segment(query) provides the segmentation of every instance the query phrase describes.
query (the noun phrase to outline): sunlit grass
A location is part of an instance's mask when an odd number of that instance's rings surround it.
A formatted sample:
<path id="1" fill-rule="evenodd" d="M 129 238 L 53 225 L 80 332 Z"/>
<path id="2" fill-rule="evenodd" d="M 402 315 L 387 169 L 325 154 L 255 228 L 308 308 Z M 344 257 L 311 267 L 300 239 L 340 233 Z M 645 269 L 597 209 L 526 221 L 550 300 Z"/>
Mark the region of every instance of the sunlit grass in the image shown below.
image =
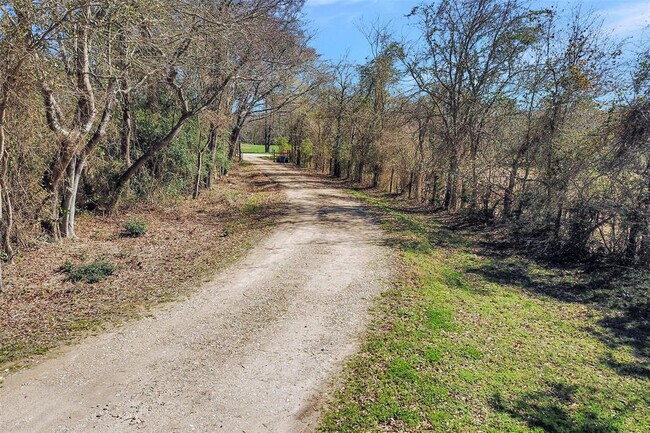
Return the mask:
<path id="1" fill-rule="evenodd" d="M 246 143 L 242 143 L 241 146 L 242 153 L 265 154 L 265 146 L 263 145 Z M 278 146 L 271 144 L 269 153 L 278 152 Z"/>
<path id="2" fill-rule="evenodd" d="M 622 363 L 643 363 L 631 346 L 608 345 L 599 331 L 601 313 L 582 304 L 565 302 L 529 291 L 517 280 L 495 282 L 485 270 L 516 265 L 526 267 L 529 272 L 548 276 L 550 272 L 517 258 L 499 259 L 482 255 L 460 236 L 448 231 L 429 216 L 413 216 L 392 208 L 383 201 L 355 191 L 356 196 L 367 201 L 377 211 L 391 243 L 400 249 L 403 270 L 398 283 L 381 298 L 374 321 L 361 351 L 347 367 L 342 385 L 329 405 L 320 432 L 546 432 L 650 432 L 650 384 L 647 376 L 626 374 L 612 366 L 611 358 L 620 359 Z"/>

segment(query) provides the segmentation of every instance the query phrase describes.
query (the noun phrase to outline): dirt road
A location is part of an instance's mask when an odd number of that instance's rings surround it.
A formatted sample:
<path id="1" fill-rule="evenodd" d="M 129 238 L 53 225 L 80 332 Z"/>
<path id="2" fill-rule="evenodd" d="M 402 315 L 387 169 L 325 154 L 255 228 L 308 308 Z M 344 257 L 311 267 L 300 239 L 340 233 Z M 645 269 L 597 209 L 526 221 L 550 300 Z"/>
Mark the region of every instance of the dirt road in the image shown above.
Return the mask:
<path id="1" fill-rule="evenodd" d="M 147 318 L 96 337 L 92 337 L 31 368 L 9 376 L 0 390 L 0 431 L 5 433 L 66 432 L 305 432 L 314 430 L 319 401 L 347 355 L 353 352 L 368 317 L 367 308 L 386 283 L 390 259 L 380 233 L 357 203 L 325 182 L 255 156 L 246 156 L 285 188 L 291 210 L 268 239 L 255 247 L 242 261 L 231 267 L 187 301 L 179 302 Z"/>

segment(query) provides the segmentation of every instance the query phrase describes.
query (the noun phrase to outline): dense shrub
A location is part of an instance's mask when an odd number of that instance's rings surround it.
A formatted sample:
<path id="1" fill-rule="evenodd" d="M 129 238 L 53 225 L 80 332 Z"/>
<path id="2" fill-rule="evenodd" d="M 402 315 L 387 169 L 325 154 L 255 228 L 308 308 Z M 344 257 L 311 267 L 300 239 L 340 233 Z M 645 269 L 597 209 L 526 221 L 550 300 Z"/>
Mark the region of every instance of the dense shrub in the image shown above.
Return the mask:
<path id="1" fill-rule="evenodd" d="M 73 282 L 95 283 L 105 279 L 116 271 L 117 267 L 113 264 L 103 259 L 97 259 L 91 263 L 83 265 L 76 266 L 69 260 L 65 262 L 61 269 L 64 273 L 68 274 L 68 279 Z"/>
<path id="2" fill-rule="evenodd" d="M 145 219 L 140 217 L 133 217 L 126 221 L 124 225 L 124 230 L 123 235 L 126 237 L 140 237 L 144 235 L 147 231 L 147 224 Z"/>

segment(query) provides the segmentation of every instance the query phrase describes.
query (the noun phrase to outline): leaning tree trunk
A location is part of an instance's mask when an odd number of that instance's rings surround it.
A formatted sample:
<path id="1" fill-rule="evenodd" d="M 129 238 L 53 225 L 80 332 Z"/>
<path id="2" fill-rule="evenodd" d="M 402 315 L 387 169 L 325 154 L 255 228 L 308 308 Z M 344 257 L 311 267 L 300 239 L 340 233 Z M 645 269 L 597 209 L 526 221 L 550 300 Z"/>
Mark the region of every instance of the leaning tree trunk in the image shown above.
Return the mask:
<path id="1" fill-rule="evenodd" d="M 234 158 L 237 151 L 240 161 L 241 159 L 241 145 L 239 141 L 242 130 L 247 120 L 250 112 L 244 109 L 238 113 L 236 121 L 229 138 L 229 148 L 228 157 L 231 162 Z"/>
<path id="2" fill-rule="evenodd" d="M 233 128 L 230 135 L 229 140 L 229 146 L 228 159 L 232 161 L 235 157 L 236 153 L 238 150 L 238 144 L 241 131 L 241 126 L 237 123 Z"/>
<path id="3" fill-rule="evenodd" d="M 110 213 L 114 213 L 117 209 L 122 195 L 129 181 L 137 174 L 144 164 L 150 160 L 175 139 L 181 131 L 185 124 L 195 113 L 188 112 L 183 114 L 169 132 L 163 138 L 156 142 L 121 175 L 116 182 L 114 189 L 108 204 L 108 209 Z"/>
<path id="4" fill-rule="evenodd" d="M 236 147 L 239 134 L 238 128 L 236 126 L 231 132 L 229 139 L 228 158 L 228 160 L 232 161 L 234 159 L 236 151 Z"/>

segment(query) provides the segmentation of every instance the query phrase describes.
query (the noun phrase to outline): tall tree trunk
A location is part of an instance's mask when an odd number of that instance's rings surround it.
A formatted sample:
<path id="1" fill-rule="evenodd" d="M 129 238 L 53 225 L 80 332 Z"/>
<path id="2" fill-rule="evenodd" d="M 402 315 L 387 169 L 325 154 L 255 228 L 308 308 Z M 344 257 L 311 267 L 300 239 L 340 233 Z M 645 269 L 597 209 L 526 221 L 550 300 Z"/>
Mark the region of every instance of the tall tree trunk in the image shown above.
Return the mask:
<path id="1" fill-rule="evenodd" d="M 0 263 L 6 258 L 10 262 L 13 256 L 13 249 L 11 241 L 11 234 L 13 230 L 13 208 L 9 189 L 8 174 L 8 166 L 9 164 L 5 130 L 6 118 L 7 101 L 0 102 L 0 219 L 2 251 L 6 257 L 4 258 L 0 257 Z M 0 273 L 0 292 L 2 288 L 2 276 Z"/>
<path id="2" fill-rule="evenodd" d="M 48 126 L 57 136 L 59 144 L 57 152 L 44 176 L 44 187 L 48 193 L 41 210 L 41 228 L 56 242 L 63 236 L 74 235 L 74 211 L 78 186 L 78 177 L 84 169 L 77 173 L 76 166 L 79 159 L 83 165 L 90 152 L 99 144 L 105 134 L 115 99 L 114 89 L 116 84 L 114 80 L 110 80 L 107 87 L 105 104 L 102 118 L 90 140 L 82 148 L 82 143 L 91 133 L 98 114 L 95 96 L 91 80 L 89 31 L 91 27 L 92 14 L 90 4 L 86 4 L 78 13 L 81 20 L 80 25 L 75 27 L 74 73 L 76 77 L 75 89 L 76 107 L 71 129 L 67 129 L 63 126 L 62 111 L 57 102 L 50 84 L 45 80 L 40 83 Z M 61 191 L 63 195 L 65 209 L 61 208 Z M 75 171 L 72 177 L 68 174 L 69 169 Z"/>
<path id="3" fill-rule="evenodd" d="M 239 139 L 241 131 L 241 126 L 237 123 L 233 128 L 230 135 L 229 140 L 229 146 L 228 159 L 232 161 L 235 157 L 235 156 L 238 151 L 238 147 Z"/>
<path id="4" fill-rule="evenodd" d="M 379 185 L 381 178 L 382 168 L 381 164 L 376 164 L 374 168 L 373 177 L 372 187 L 376 189 Z"/>
<path id="5" fill-rule="evenodd" d="M 650 261 L 650 161 L 647 161 L 644 174 L 645 186 L 640 202 L 641 206 L 641 223 L 642 227 L 641 230 L 640 249 L 640 256 L 646 264 Z"/>
<path id="6" fill-rule="evenodd" d="M 40 220 L 41 230 L 48 236 L 50 241 L 55 242 L 61 240 L 60 223 L 61 207 L 59 190 L 55 189 L 50 191 L 43 203 Z"/>
<path id="7" fill-rule="evenodd" d="M 458 156 L 456 146 L 454 146 L 450 159 L 449 168 L 443 207 L 447 210 L 454 212 L 458 210 L 459 200 L 459 173 Z"/>
<path id="8" fill-rule="evenodd" d="M 503 214 L 502 216 L 503 220 L 509 220 L 512 215 L 512 208 L 514 200 L 514 192 L 516 185 L 516 179 L 522 159 L 528 150 L 530 138 L 527 133 L 527 136 L 523 143 L 520 145 L 516 155 L 512 161 L 508 178 L 508 182 L 504 192 L 503 205 Z"/>
<path id="9" fill-rule="evenodd" d="M 6 110 L 4 107 L 0 109 L 0 217 L 1 237 L 3 257 L 0 257 L 0 293 L 4 291 L 3 268 L 4 262 L 13 262 L 14 251 L 11 239 L 13 230 L 14 218 L 13 207 L 9 188 L 8 173 L 8 152 L 6 148 L 5 124 L 6 114 Z"/>
<path id="10" fill-rule="evenodd" d="M 560 120 L 560 101 L 555 99 L 548 125 L 548 135 L 545 152 L 546 160 L 545 174 L 546 180 L 546 195 L 545 199 L 546 213 L 546 220 L 545 222 L 547 229 L 554 230 L 553 226 L 554 220 L 554 194 L 557 190 L 554 159 L 555 155 L 554 147 L 555 143 L 555 134 L 558 128 Z"/>
<path id="11" fill-rule="evenodd" d="M 91 154 L 100 144 L 107 132 L 107 128 L 111 118 L 112 110 L 115 100 L 114 94 L 107 99 L 101 119 L 93 135 L 88 140 L 83 148 L 70 162 L 66 170 L 66 177 L 64 180 L 63 189 L 62 216 L 59 230 L 63 238 L 75 237 L 75 228 L 76 206 L 80 182 L 88 159 Z"/>
<path id="12" fill-rule="evenodd" d="M 45 176 L 44 182 L 47 195 L 43 202 L 41 214 L 41 226 L 45 234 L 48 235 L 51 241 L 56 242 L 62 239 L 63 235 L 61 231 L 62 224 L 61 191 L 65 186 L 67 171 L 75 156 L 75 148 L 77 144 L 64 139 L 59 147 L 59 154 L 53 161 L 48 171 Z"/>
<path id="13" fill-rule="evenodd" d="M 133 129 L 132 124 L 132 117 L 130 96 L 128 92 L 122 92 L 122 121 L 120 133 L 121 149 L 121 153 L 124 159 L 125 164 L 128 168 L 132 164 L 131 157 L 131 145 Z M 122 85 L 126 87 L 126 83 Z"/>
<path id="14" fill-rule="evenodd" d="M 76 205 L 79 186 L 83 171 L 85 167 L 86 159 L 84 155 L 76 158 L 68 165 L 66 176 L 64 183 L 62 206 L 61 205 L 62 212 L 59 230 L 62 237 L 67 238 L 76 237 L 75 230 Z"/>
<path id="15" fill-rule="evenodd" d="M 638 260 L 639 240 L 639 236 L 641 232 L 641 225 L 639 221 L 634 221 L 630 226 L 626 244 L 625 253 L 625 258 L 631 263 L 636 263 Z"/>
<path id="16" fill-rule="evenodd" d="M 195 179 L 193 194 L 193 199 L 197 199 L 199 195 L 200 190 L 202 166 L 203 164 L 203 154 L 206 148 L 203 148 L 198 151 L 197 160 L 197 171 Z"/>
<path id="17" fill-rule="evenodd" d="M 526 133 L 523 141 L 519 147 L 515 156 L 511 164 L 510 171 L 506 188 L 504 192 L 503 205 L 503 220 L 507 220 L 511 218 L 512 214 L 512 209 L 514 202 L 514 193 L 517 182 L 516 182 L 521 163 L 531 146 L 532 142 L 532 133 L 533 117 L 537 92 L 536 87 L 531 93 L 527 109 L 526 126 Z M 526 174 L 526 179 L 529 171 L 527 167 Z"/>
<path id="18" fill-rule="evenodd" d="M 342 170 L 340 156 L 340 145 L 336 144 L 335 149 L 333 153 L 334 155 L 332 161 L 333 167 L 331 171 L 333 176 L 339 179 L 342 175 Z"/>
<path id="19" fill-rule="evenodd" d="M 476 212 L 478 204 L 478 195 L 479 189 L 477 161 L 478 157 L 478 153 L 479 141 L 478 137 L 472 134 L 471 143 L 470 161 L 471 167 L 471 171 L 470 200 L 469 204 L 471 212 Z"/>
<path id="20" fill-rule="evenodd" d="M 650 222 L 650 161 L 647 161 L 643 176 L 645 183 L 638 197 L 638 209 L 636 209 L 630 222 L 630 227 L 624 255 L 627 261 L 635 264 L 639 263 L 640 259 L 650 252 L 650 227 L 648 226 Z"/>
<path id="21" fill-rule="evenodd" d="M 432 191 L 431 200 L 430 202 L 431 206 L 435 208 L 437 200 L 438 191 L 439 185 L 438 187 L 439 179 L 438 174 L 434 174 L 433 176 Z"/>
<path id="22" fill-rule="evenodd" d="M 342 174 L 341 159 L 342 135 L 341 126 L 342 128 L 342 118 L 340 114 L 337 117 L 336 132 L 336 136 L 334 146 L 332 153 L 333 165 L 333 169 L 330 170 L 335 178 L 340 178 Z"/>
<path id="23" fill-rule="evenodd" d="M 270 152 L 271 142 L 271 127 L 270 123 L 265 125 L 264 134 L 264 139 L 265 153 L 269 153 Z"/>
<path id="24" fill-rule="evenodd" d="M 503 205 L 503 209 L 502 220 L 510 220 L 512 213 L 512 207 L 513 201 L 514 189 L 516 185 L 516 176 L 518 169 L 518 162 L 514 160 L 510 170 L 509 176 L 507 185 L 504 191 Z"/>
<path id="25" fill-rule="evenodd" d="M 217 139 L 218 135 L 217 123 L 211 121 L 210 126 L 210 133 L 209 137 L 208 150 L 210 154 L 210 162 L 208 171 L 206 179 L 206 188 L 212 188 L 215 177 L 215 171 L 217 159 L 218 141 Z"/>

